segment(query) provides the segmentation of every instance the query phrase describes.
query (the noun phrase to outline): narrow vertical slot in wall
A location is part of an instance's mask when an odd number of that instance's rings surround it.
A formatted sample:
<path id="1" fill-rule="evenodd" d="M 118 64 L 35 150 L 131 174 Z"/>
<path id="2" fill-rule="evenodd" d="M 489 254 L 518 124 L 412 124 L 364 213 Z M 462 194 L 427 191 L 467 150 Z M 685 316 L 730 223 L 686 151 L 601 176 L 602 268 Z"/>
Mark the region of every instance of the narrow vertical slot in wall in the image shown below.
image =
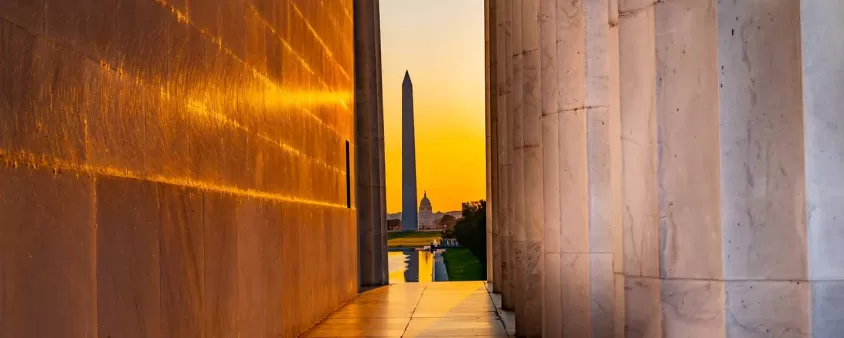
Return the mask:
<path id="1" fill-rule="evenodd" d="M 350 145 L 348 139 L 345 143 L 345 162 L 346 192 L 346 196 L 347 208 L 351 208 L 351 204 L 350 171 Z"/>

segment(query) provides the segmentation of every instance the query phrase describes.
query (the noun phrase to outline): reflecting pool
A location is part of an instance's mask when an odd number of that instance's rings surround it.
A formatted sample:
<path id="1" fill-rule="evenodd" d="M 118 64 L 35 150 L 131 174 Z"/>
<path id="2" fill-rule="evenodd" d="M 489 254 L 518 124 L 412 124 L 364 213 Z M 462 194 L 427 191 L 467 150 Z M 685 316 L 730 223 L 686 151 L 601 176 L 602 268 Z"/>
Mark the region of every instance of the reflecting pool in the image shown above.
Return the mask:
<path id="1" fill-rule="evenodd" d="M 414 248 L 407 248 L 403 249 L 392 249 L 388 251 L 389 281 L 392 284 L 412 282 L 432 282 L 434 270 L 434 254 L 429 251 L 418 251 Z"/>

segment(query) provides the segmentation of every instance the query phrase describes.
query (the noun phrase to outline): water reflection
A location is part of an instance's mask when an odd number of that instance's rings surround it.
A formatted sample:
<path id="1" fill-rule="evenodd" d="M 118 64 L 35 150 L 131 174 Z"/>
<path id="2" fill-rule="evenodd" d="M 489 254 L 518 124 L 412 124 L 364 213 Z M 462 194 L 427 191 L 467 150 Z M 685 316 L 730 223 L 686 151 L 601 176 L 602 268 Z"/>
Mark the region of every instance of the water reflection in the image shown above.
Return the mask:
<path id="1" fill-rule="evenodd" d="M 432 282 L 434 270 L 434 254 L 429 251 L 417 251 L 413 248 L 407 249 L 396 249 L 388 251 L 389 280 L 391 284 L 413 282 Z"/>

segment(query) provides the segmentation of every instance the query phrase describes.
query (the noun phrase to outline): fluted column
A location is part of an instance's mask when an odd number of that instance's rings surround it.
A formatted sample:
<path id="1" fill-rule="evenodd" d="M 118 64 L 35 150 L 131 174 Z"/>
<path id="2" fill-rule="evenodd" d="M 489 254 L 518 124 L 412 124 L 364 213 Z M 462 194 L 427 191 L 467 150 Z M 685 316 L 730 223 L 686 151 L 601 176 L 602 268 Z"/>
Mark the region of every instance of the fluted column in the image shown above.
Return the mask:
<path id="1" fill-rule="evenodd" d="M 356 1 L 354 5 L 355 26 L 355 146 L 356 202 L 358 230 L 358 250 L 359 286 L 382 285 L 378 263 L 379 251 L 377 240 L 380 235 L 377 218 L 380 211 L 379 194 L 375 186 L 379 179 L 377 136 L 378 89 L 375 79 L 377 62 L 376 53 L 376 27 L 374 0 Z"/>
<path id="2" fill-rule="evenodd" d="M 613 154 L 619 151 L 612 125 L 617 119 L 612 116 L 609 80 L 611 76 L 609 5 L 607 0 L 594 1 L 557 1 L 556 6 L 556 102 L 545 107 L 546 115 L 549 109 L 556 109 L 556 119 L 544 116 L 545 129 L 557 124 L 557 132 L 546 135 L 551 148 L 556 136 L 556 159 L 546 151 L 545 169 L 557 168 L 558 176 L 543 172 L 547 180 L 543 185 L 546 189 L 553 183 L 560 197 L 546 195 L 546 210 L 555 202 L 560 214 L 545 213 L 548 231 L 545 235 L 551 262 L 547 266 L 548 281 L 558 282 L 559 295 L 548 290 L 545 312 L 559 318 L 555 321 L 547 318 L 546 332 L 575 337 L 610 337 L 614 331 L 615 283 L 613 271 L 613 222 L 617 220 L 613 200 L 620 195 L 618 183 L 612 176 Z M 558 222 L 548 219 L 557 216 Z M 547 290 L 554 286 L 545 285 Z"/>
<path id="3" fill-rule="evenodd" d="M 503 204 L 499 186 L 501 185 L 500 161 L 499 100 L 499 60 L 498 51 L 501 40 L 499 32 L 498 20 L 500 15 L 498 10 L 499 0 L 487 0 L 489 4 L 489 15 L 488 20 L 489 34 L 490 78 L 490 98 L 489 102 L 490 116 L 490 129 L 491 137 L 489 143 L 491 147 L 491 184 L 490 188 L 493 200 L 492 213 L 493 227 L 492 258 L 493 292 L 501 293 L 503 281 L 502 262 L 503 257 L 502 236 L 503 219 L 502 212 L 506 208 Z"/>
<path id="4" fill-rule="evenodd" d="M 655 44 L 654 9 L 650 2 L 619 0 L 619 36 L 620 92 L 623 166 L 622 170 L 623 202 L 624 208 L 623 221 L 623 269 L 625 277 L 625 298 L 627 305 L 625 312 L 625 337 L 661 337 L 661 312 L 659 300 L 660 253 L 659 230 L 659 186 L 657 181 L 658 167 L 657 159 L 658 147 L 656 104 L 656 49 Z"/>
<path id="5" fill-rule="evenodd" d="M 620 210 L 616 204 L 616 197 L 621 198 L 620 184 L 613 175 L 613 168 L 618 165 L 616 155 L 620 155 L 620 135 L 618 129 L 619 117 L 615 106 L 617 93 L 611 86 L 612 80 L 618 77 L 612 71 L 611 63 L 616 61 L 616 57 L 611 52 L 617 51 L 616 40 L 611 34 L 609 14 L 611 0 L 584 1 L 583 9 L 586 42 L 585 47 L 585 109 L 587 121 L 587 143 L 588 201 L 589 213 L 588 217 L 589 297 L 589 337 L 612 337 L 615 330 L 615 274 L 613 268 L 614 231 Z"/>
<path id="6" fill-rule="evenodd" d="M 808 271 L 806 261 L 806 231 L 804 195 L 803 145 L 800 44 L 800 0 L 721 2 L 717 8 L 718 32 L 718 60 L 721 161 L 722 242 L 726 301 L 726 337 L 808 336 L 810 331 Z"/>
<path id="7" fill-rule="evenodd" d="M 620 104 L 619 41 L 619 33 L 618 0 L 608 0 L 608 16 L 607 53 L 608 71 L 609 115 L 608 128 L 609 138 L 608 142 L 610 167 L 609 172 L 609 220 L 612 236 L 612 268 L 614 288 L 613 293 L 613 337 L 619 338 L 624 336 L 624 318 L 625 308 L 623 262 L 623 225 L 622 221 L 623 205 L 621 126 Z"/>
<path id="8" fill-rule="evenodd" d="M 491 153 L 491 127 L 490 102 L 490 58 L 489 49 L 490 43 L 489 18 L 489 0 L 484 0 L 484 58 L 485 86 L 485 160 L 487 164 L 485 167 L 486 171 L 485 173 L 486 201 L 486 225 L 485 234 L 486 250 L 485 254 L 487 258 L 486 271 L 486 278 L 487 282 L 493 282 L 492 271 L 492 242 L 493 233 L 492 229 L 493 225 L 492 208 L 493 203 L 491 190 L 492 182 L 492 172 L 491 168 L 493 164 Z"/>
<path id="9" fill-rule="evenodd" d="M 844 61 L 844 40 L 840 39 L 844 28 L 842 17 L 844 2 L 832 0 L 802 0 L 800 7 L 802 46 L 802 71 L 805 144 L 806 212 L 808 231 L 808 266 L 811 288 L 811 317 L 812 333 L 814 337 L 844 337 L 844 278 L 844 200 L 844 94 Z"/>
<path id="10" fill-rule="evenodd" d="M 487 281 L 492 283 L 494 293 L 500 291 L 500 264 L 498 224 L 497 218 L 499 212 L 497 192 L 498 177 L 497 124 L 497 91 L 495 47 L 496 17 L 495 0 L 485 0 L 485 77 L 486 87 L 485 93 L 486 97 L 485 111 L 487 174 L 486 186 L 487 206 Z"/>
<path id="11" fill-rule="evenodd" d="M 380 14 L 380 0 L 374 0 L 374 43 L 376 96 L 375 126 L 376 130 L 374 147 L 377 167 L 377 179 L 373 184 L 374 193 L 377 197 L 377 213 L 373 216 L 374 226 L 378 229 L 373 232 L 378 234 L 374 240 L 376 257 L 375 268 L 378 279 L 376 284 L 383 285 L 389 284 L 389 270 L 387 254 L 386 186 L 384 130 L 383 90 L 382 81 Z"/>
<path id="12" fill-rule="evenodd" d="M 526 327 L 524 284 L 526 279 L 525 248 L 525 235 L 524 216 L 525 212 L 524 165 L 523 103 L 523 79 L 522 68 L 523 64 L 522 23 L 522 1 L 511 3 L 511 42 L 509 50 L 511 60 L 511 93 L 512 103 L 509 117 L 511 122 L 509 128 L 512 136 L 510 146 L 512 148 L 510 186 L 510 194 L 513 205 L 513 216 L 510 229 L 513 249 L 511 255 L 514 266 L 514 275 L 511 279 L 514 304 L 516 330 Z"/>
<path id="13" fill-rule="evenodd" d="M 560 173 L 559 159 L 560 155 L 557 91 L 558 86 L 557 59 L 557 0 L 541 0 L 539 9 L 540 71 L 542 157 L 543 213 L 542 261 L 543 265 L 542 286 L 542 337 L 562 337 L 562 305 L 561 290 L 562 280 L 560 258 Z"/>
<path id="14" fill-rule="evenodd" d="M 716 7 L 715 0 L 681 0 L 656 3 L 626 0 L 620 3 L 620 64 L 624 202 L 624 274 L 626 310 L 626 333 L 628 337 L 721 337 L 725 331 L 725 303 L 722 256 L 721 189 L 718 101 Z"/>
<path id="15" fill-rule="evenodd" d="M 525 237 L 523 261 L 525 265 L 524 293 L 524 327 L 515 327 L 518 335 L 528 337 L 542 337 L 542 297 L 541 288 L 542 276 L 541 253 L 543 229 L 543 192 L 541 152 L 541 116 L 540 45 L 539 31 L 540 25 L 538 20 L 539 14 L 540 0 L 525 0 L 521 2 L 522 8 L 522 47 L 523 51 L 522 84 L 522 117 L 523 143 L 522 152 L 524 169 L 523 174 L 524 205 L 523 224 Z"/>
<path id="16" fill-rule="evenodd" d="M 511 83 L 510 72 L 512 65 L 509 50 L 511 36 L 510 27 L 510 11 L 512 7 L 512 2 L 507 0 L 497 0 L 497 36 L 496 57 L 497 61 L 496 74 L 498 93 L 497 107 L 499 166 L 499 203 L 500 207 L 499 220 L 500 255 L 501 267 L 501 281 L 500 290 L 502 294 L 502 307 L 506 310 L 513 310 L 513 304 L 512 280 L 514 274 L 512 256 L 512 247 L 510 231 L 512 219 L 513 205 L 513 199 L 510 194 L 511 158 L 512 149 L 510 145 L 511 135 L 510 131 Z"/>

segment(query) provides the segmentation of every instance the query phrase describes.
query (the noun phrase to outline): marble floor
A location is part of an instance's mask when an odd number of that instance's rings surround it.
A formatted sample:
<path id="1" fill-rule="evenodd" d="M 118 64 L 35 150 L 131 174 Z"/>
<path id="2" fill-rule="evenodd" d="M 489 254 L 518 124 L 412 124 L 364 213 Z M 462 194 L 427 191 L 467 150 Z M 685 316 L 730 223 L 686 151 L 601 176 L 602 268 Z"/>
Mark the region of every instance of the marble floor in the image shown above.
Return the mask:
<path id="1" fill-rule="evenodd" d="M 490 292 L 491 286 L 483 281 L 475 282 L 443 282 L 395 284 L 370 290 L 362 293 L 329 316 L 305 334 L 304 337 L 514 337 L 513 313 L 500 310 L 500 296 Z"/>

